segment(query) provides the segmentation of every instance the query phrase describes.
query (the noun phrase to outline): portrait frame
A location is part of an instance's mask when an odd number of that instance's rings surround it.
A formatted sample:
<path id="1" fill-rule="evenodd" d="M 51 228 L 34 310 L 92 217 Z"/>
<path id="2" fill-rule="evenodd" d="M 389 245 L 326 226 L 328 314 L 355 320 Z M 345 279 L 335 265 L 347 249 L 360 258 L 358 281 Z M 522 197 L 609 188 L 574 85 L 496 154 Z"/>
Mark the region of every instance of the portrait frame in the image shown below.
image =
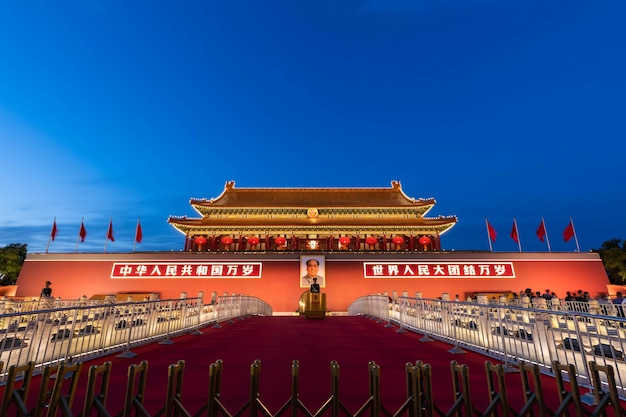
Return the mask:
<path id="1" fill-rule="evenodd" d="M 325 256 L 321 255 L 300 255 L 300 272 L 299 276 L 300 288 L 310 288 L 312 282 L 309 278 L 307 281 L 307 263 L 309 260 L 313 260 L 317 261 L 319 265 L 318 270 L 318 279 L 317 283 L 319 284 L 320 288 L 325 288 L 326 273 L 325 270 Z"/>

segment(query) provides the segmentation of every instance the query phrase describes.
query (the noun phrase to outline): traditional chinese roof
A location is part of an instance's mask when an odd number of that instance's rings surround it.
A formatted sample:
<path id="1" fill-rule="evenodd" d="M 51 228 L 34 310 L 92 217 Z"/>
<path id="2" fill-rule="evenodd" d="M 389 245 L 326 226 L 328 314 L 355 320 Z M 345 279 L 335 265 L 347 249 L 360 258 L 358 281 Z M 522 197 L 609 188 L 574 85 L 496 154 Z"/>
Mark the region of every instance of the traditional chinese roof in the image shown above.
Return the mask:
<path id="1" fill-rule="evenodd" d="M 456 216 L 440 216 L 436 218 L 423 217 L 435 204 L 435 199 L 417 199 L 409 197 L 404 193 L 399 181 L 392 181 L 391 188 L 235 188 L 235 181 L 228 181 L 220 196 L 210 199 L 191 199 L 190 203 L 203 217 L 193 218 L 171 216 L 167 221 L 184 234 L 208 234 L 271 233 L 302 233 L 306 234 L 333 233 L 425 233 L 442 234 L 457 223 Z"/>
<path id="2" fill-rule="evenodd" d="M 419 213 L 424 214 L 434 206 L 435 202 L 434 198 L 424 199 L 415 199 L 407 196 L 402 190 L 400 182 L 392 181 L 392 188 L 235 188 L 235 181 L 228 181 L 221 195 L 211 199 L 191 199 L 190 204 L 202 214 L 216 207 L 233 208 L 287 207 L 346 208 L 403 207 L 419 208 Z"/>
<path id="3" fill-rule="evenodd" d="M 271 218 L 262 220 L 256 219 L 241 219 L 235 222 L 228 219 L 212 219 L 209 223 L 202 219 L 170 218 L 169 222 L 180 230 L 189 231 L 194 231 L 198 234 L 236 234 L 242 231 L 262 233 L 282 233 L 291 232 L 314 233 L 334 231 L 369 233 L 375 234 L 387 230 L 391 233 L 408 233 L 412 231 L 414 234 L 434 232 L 441 234 L 457 223 L 455 217 L 442 217 L 430 219 L 414 219 L 410 221 L 394 219 L 380 219 L 374 221 L 363 219 L 352 220 L 339 218 L 335 219 L 311 219 L 304 216 L 287 220 L 283 218 L 275 219 Z"/>

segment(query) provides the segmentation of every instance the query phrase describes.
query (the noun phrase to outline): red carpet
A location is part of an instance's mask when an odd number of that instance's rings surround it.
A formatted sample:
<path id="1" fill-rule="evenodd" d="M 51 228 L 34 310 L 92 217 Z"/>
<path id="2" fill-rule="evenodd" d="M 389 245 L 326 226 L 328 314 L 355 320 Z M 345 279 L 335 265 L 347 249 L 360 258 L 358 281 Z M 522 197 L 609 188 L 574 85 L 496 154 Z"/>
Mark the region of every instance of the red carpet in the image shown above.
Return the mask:
<path id="1" fill-rule="evenodd" d="M 469 365 L 472 397 L 475 407 L 483 411 L 488 403 L 484 362 L 489 358 L 473 353 L 453 355 L 447 352 L 452 346 L 439 342 L 420 342 L 421 335 L 410 333 L 396 333 L 397 328 L 390 328 L 364 317 L 329 317 L 324 320 L 314 320 L 301 317 L 253 317 L 223 325 L 222 329 L 204 328 L 202 336 L 187 335 L 174 339 L 176 343 L 171 345 L 152 344 L 132 350 L 137 356 L 130 359 L 121 359 L 114 356 L 104 357 L 84 364 L 78 391 L 73 408 L 77 413 L 82 410 L 89 366 L 102 364 L 106 361 L 113 362 L 107 409 L 113 413 L 120 411 L 123 405 L 128 366 L 145 360 L 149 362 L 146 408 L 153 414 L 164 405 L 167 380 L 167 367 L 181 359 L 186 362 L 182 402 L 193 415 L 207 402 L 209 375 L 209 365 L 219 359 L 223 360 L 222 401 L 233 414 L 248 401 L 250 381 L 250 366 L 255 359 L 261 360 L 260 398 L 273 414 L 289 398 L 291 387 L 291 364 L 293 360 L 300 360 L 300 398 L 310 411 L 316 411 L 331 394 L 330 362 L 337 360 L 340 367 L 340 399 L 353 414 L 368 399 L 368 362 L 375 361 L 381 368 L 381 402 L 388 411 L 395 412 L 406 398 L 405 363 L 420 360 L 433 366 L 435 404 L 446 411 L 453 401 L 450 360 Z M 519 373 L 510 373 L 507 378 L 510 402 L 517 409 L 521 406 L 522 396 Z M 559 405 L 554 379 L 544 376 L 542 383 L 549 407 L 553 409 Z M 29 403 L 33 401 L 39 387 L 39 380 L 35 377 L 29 397 Z"/>

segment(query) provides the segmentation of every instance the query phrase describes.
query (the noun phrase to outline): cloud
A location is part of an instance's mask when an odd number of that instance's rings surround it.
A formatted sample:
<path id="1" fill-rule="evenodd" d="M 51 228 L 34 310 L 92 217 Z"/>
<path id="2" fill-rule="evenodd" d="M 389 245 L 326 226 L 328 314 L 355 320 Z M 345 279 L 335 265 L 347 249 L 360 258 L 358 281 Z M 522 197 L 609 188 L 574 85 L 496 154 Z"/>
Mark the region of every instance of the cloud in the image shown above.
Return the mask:
<path id="1" fill-rule="evenodd" d="M 3 179 L 2 198 L 6 204 L 0 204 L 0 227 L 4 228 L 19 224 L 25 227 L 46 225 L 51 224 L 53 216 L 74 217 L 80 219 L 86 207 L 97 207 L 106 206 L 117 193 L 115 188 L 102 181 L 103 176 L 87 162 L 77 157 L 69 150 L 57 144 L 55 140 L 5 112 L 0 107 L 0 135 L 3 145 L 0 167 L 0 174 Z"/>

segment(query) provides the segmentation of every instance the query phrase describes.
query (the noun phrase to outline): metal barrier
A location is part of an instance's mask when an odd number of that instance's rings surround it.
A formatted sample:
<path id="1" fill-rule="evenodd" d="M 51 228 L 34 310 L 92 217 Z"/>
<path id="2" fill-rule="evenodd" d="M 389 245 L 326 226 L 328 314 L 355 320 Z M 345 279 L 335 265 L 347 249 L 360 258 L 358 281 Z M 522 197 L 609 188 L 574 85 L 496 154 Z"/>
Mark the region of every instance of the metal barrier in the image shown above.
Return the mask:
<path id="1" fill-rule="evenodd" d="M 271 316 L 272 312 L 271 306 L 258 298 L 244 295 L 229 295 L 225 294 L 218 298 L 218 303 L 207 306 L 207 311 L 213 314 L 216 326 L 219 326 L 220 323 L 230 321 L 234 319 L 252 315 Z"/>
<path id="2" fill-rule="evenodd" d="M 551 374 L 553 361 L 576 365 L 576 383 L 590 390 L 584 399 L 593 401 L 592 373 L 589 363 L 593 362 L 602 366 L 611 366 L 615 371 L 615 383 L 619 398 L 626 398 L 626 321 L 611 304 L 568 302 L 541 302 L 512 305 L 501 299 L 501 304 L 452 301 L 401 296 L 389 302 L 386 295 L 372 295 L 359 298 L 348 309 L 350 315 L 362 314 L 389 321 L 401 328 L 425 334 L 425 339 L 432 338 L 444 341 L 454 345 L 449 353 L 464 353 L 464 349 L 472 350 L 501 361 L 507 366 L 522 361 L 538 365 L 542 372 Z M 605 377 L 601 386 L 605 389 L 608 382 Z"/>
<path id="3" fill-rule="evenodd" d="M 143 361 L 137 365 L 129 365 L 124 407 L 112 410 L 107 401 L 112 363 L 107 362 L 89 367 L 83 405 L 75 401 L 79 379 L 81 364 L 48 365 L 44 368 L 34 409 L 29 409 L 27 405 L 32 403 L 28 398 L 33 366 L 11 366 L 5 391 L 0 404 L 0 416 L 16 415 L 38 417 L 45 415 L 82 416 L 139 416 L 148 417 L 171 416 L 192 417 L 245 416 L 280 417 L 285 415 L 312 417 L 330 416 L 335 417 L 402 417 L 444 417 L 469 416 L 490 417 L 500 415 L 548 417 L 570 415 L 595 417 L 622 416 L 626 411 L 617 396 L 614 383 L 609 384 L 609 390 L 601 389 L 601 373 L 613 383 L 613 369 L 591 362 L 596 404 L 592 406 L 585 406 L 575 383 L 567 387 L 564 383 L 564 375 L 576 373 L 575 366 L 561 364 L 556 361 L 552 364 L 558 395 L 558 408 L 551 410 L 546 403 L 539 375 L 539 366 L 519 362 L 524 401 L 520 409 L 512 407 L 506 388 L 508 378 L 513 377 L 503 366 L 485 362 L 489 403 L 485 409 L 476 407 L 476 395 L 471 393 L 468 366 L 451 361 L 453 403 L 434 396 L 433 371 L 430 365 L 420 361 L 405 364 L 406 397 L 398 409 L 388 408 L 383 402 L 381 394 L 381 368 L 374 362 L 368 362 L 368 392 L 361 396 L 361 401 L 357 410 L 350 410 L 343 401 L 346 395 L 340 395 L 340 368 L 336 360 L 330 363 L 331 380 L 330 395 L 317 410 L 309 408 L 301 399 L 299 388 L 300 374 L 299 361 L 292 361 L 292 381 L 290 393 L 285 392 L 285 399 L 282 406 L 273 413 L 263 401 L 261 393 L 261 362 L 257 360 L 250 367 L 249 399 L 235 410 L 229 411 L 222 401 L 222 385 L 223 365 L 221 360 L 210 364 L 208 387 L 203 387 L 202 391 L 209 394 L 206 402 L 200 403 L 197 399 L 187 402 L 183 395 L 182 385 L 184 380 L 185 362 L 181 360 L 168 367 L 167 393 L 160 401 L 150 405 L 159 410 L 151 415 L 144 406 L 145 393 L 148 383 L 148 361 Z M 528 375 L 532 376 L 533 384 L 529 384 Z M 152 381 L 160 385 L 162 381 Z"/>
<path id="4" fill-rule="evenodd" d="M 170 338 L 185 333 L 194 332 L 198 335 L 200 327 L 248 315 L 272 315 L 271 307 L 255 297 L 237 295 L 215 298 L 213 304 L 204 305 L 201 297 L 121 303 L 117 304 L 109 302 L 87 303 L 82 300 L 70 300 L 63 302 L 64 307 L 33 309 L 37 307 L 46 307 L 59 301 L 53 299 L 30 303 L 15 302 L 7 309 L 7 302 L 3 305 L 4 311 L 11 311 L 0 315 L 0 362 L 4 363 L 4 374 L 0 369 L 0 384 L 5 383 L 8 369 L 13 365 L 20 366 L 33 362 L 37 373 L 46 365 L 78 363 L 93 358 L 119 352 L 121 357 L 134 357 L 133 348 L 150 342 L 171 343 Z"/>

